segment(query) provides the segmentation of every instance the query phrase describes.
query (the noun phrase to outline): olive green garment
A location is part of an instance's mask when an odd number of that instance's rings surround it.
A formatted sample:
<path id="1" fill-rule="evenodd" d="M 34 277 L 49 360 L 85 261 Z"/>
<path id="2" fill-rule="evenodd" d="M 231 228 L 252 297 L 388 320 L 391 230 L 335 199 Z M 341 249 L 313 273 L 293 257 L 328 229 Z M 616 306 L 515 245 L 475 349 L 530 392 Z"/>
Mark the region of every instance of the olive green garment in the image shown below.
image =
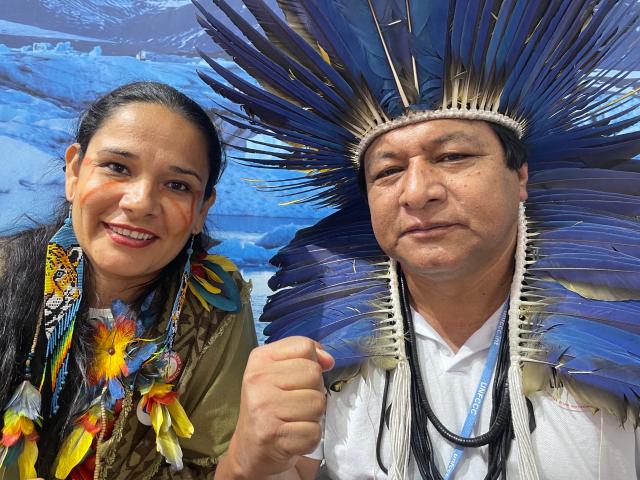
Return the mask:
<path id="1" fill-rule="evenodd" d="M 112 437 L 101 445 L 99 452 L 101 465 L 99 478 L 103 480 L 190 479 L 211 479 L 220 457 L 227 449 L 236 425 L 239 409 L 242 377 L 250 351 L 256 346 L 257 342 L 250 304 L 250 284 L 243 281 L 238 274 L 234 276 L 241 289 L 242 308 L 239 313 L 233 314 L 214 310 L 207 312 L 194 296 L 187 294 L 174 345 L 174 349 L 183 360 L 183 369 L 178 383 L 179 399 L 196 431 L 190 439 L 179 439 L 183 453 L 184 469 L 178 472 L 171 471 L 170 467 L 156 450 L 154 429 L 140 423 L 136 414 L 136 407 L 139 400 L 139 393 L 129 394 L 125 400 L 122 411 L 116 423 Z M 164 331 L 173 302 L 171 297 L 166 304 L 163 319 L 156 327 L 158 336 Z"/>

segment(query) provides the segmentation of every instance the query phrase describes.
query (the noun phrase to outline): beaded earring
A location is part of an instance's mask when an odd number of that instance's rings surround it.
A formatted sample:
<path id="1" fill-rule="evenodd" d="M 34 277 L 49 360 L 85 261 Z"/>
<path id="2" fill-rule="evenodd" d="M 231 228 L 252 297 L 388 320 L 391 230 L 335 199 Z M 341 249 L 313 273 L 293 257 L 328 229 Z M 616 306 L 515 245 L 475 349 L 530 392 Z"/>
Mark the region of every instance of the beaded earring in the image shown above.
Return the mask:
<path id="1" fill-rule="evenodd" d="M 17 463 L 20 479 L 37 478 L 35 467 L 38 454 L 36 425 L 41 426 L 41 390 L 45 380 L 47 368 L 50 373 L 52 397 L 51 404 L 51 415 L 55 414 L 58 409 L 58 401 L 66 379 L 69 353 L 76 317 L 82 297 L 82 288 L 84 265 L 83 254 L 73 230 L 70 207 L 68 216 L 61 227 L 51 239 L 47 247 L 44 286 L 44 298 L 43 307 L 36 328 L 31 348 L 26 360 L 23 381 L 18 387 L 5 408 L 4 423 L 0 445 L 0 474 Z M 31 364 L 34 357 L 39 335 L 43 325 L 47 341 L 45 367 L 39 389 L 32 384 L 33 375 Z"/>

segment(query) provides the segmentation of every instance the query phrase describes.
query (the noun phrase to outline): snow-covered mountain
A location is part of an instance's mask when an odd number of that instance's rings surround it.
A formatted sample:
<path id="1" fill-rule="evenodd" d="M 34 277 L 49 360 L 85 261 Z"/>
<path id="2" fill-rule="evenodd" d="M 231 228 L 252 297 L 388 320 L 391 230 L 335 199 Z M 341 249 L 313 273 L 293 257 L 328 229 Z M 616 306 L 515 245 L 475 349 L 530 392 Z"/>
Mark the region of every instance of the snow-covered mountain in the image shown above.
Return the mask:
<path id="1" fill-rule="evenodd" d="M 189 0 L 1 0 L 0 5 L 0 20 L 9 21 L 13 29 L 6 25 L 0 32 L 0 43 L 14 47 L 37 41 L 70 40 L 76 49 L 87 51 L 98 43 L 107 55 L 131 55 L 143 50 L 167 54 L 194 55 L 196 46 L 214 54 L 218 51 L 196 22 L 196 10 Z M 240 11 L 244 10 L 239 0 L 230 0 L 230 4 Z M 57 40 L 49 34 L 45 37 L 41 35 L 42 30 L 59 33 Z M 88 37 L 95 40 L 84 40 L 77 37 Z"/>

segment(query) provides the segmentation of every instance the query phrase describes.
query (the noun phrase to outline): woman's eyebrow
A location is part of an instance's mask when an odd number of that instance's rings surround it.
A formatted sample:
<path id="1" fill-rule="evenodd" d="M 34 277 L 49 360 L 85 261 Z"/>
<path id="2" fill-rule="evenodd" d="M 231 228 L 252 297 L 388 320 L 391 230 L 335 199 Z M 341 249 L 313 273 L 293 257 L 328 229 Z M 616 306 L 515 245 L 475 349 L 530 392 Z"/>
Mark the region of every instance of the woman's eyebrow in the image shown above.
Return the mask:
<path id="1" fill-rule="evenodd" d="M 190 169 L 186 169 L 178 166 L 171 166 L 170 169 L 172 171 L 181 174 L 189 175 L 193 176 L 198 179 L 201 183 L 204 183 L 202 179 L 199 174 L 195 171 Z"/>
<path id="2" fill-rule="evenodd" d="M 98 151 L 98 154 L 110 154 L 133 159 L 138 158 L 138 156 L 131 152 L 124 150 L 115 149 L 111 148 L 106 148 Z"/>

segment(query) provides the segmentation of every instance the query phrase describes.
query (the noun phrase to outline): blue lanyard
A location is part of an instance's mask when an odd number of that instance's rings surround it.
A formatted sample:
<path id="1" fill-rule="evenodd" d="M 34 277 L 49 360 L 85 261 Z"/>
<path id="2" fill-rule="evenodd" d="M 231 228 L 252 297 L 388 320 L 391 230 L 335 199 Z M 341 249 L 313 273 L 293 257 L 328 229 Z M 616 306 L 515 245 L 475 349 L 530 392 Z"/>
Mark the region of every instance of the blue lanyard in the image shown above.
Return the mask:
<path id="1" fill-rule="evenodd" d="M 495 368 L 503 334 L 509 302 L 508 300 L 505 305 L 495 332 L 484 368 L 478 385 L 472 401 L 464 424 L 460 435 L 466 438 L 470 436 L 476 423 L 483 402 L 489 387 L 491 378 Z M 458 445 L 453 452 L 444 476 L 444 480 L 449 480 L 452 476 L 462 457 L 464 452 L 464 447 Z"/>

